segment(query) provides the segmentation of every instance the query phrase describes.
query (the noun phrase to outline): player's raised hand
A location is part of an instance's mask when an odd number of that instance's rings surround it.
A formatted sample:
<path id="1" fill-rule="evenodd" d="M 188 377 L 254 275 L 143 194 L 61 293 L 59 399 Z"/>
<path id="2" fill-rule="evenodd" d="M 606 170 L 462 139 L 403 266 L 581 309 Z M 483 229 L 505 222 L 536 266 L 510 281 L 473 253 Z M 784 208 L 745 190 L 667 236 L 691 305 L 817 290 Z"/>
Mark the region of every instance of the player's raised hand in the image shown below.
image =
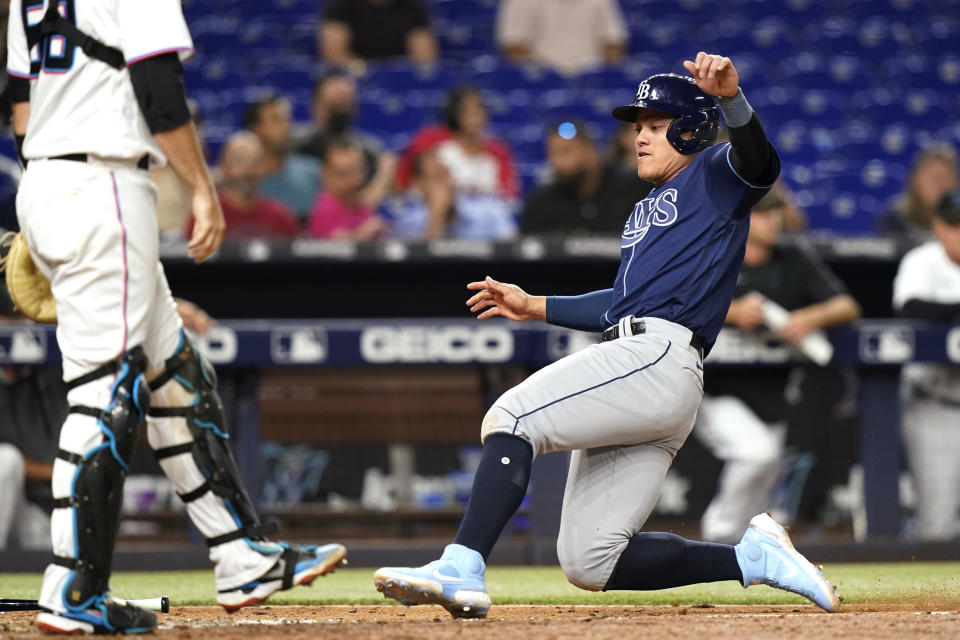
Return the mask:
<path id="1" fill-rule="evenodd" d="M 471 312 L 478 313 L 477 318 L 481 320 L 497 316 L 503 317 L 517 321 L 524 321 L 532 319 L 544 321 L 546 317 L 546 301 L 544 296 L 531 296 L 516 285 L 499 282 L 488 276 L 482 281 L 468 283 L 467 289 L 479 292 L 465 302 Z"/>
<path id="2" fill-rule="evenodd" d="M 706 93 L 713 96 L 729 98 L 735 96 L 739 89 L 739 79 L 738 74 L 730 58 L 713 54 L 708 54 L 702 51 L 697 54 L 695 61 L 684 61 L 683 66 L 690 72 L 699 88 Z"/>
<path id="3" fill-rule="evenodd" d="M 196 190 L 192 199 L 194 222 L 193 232 L 188 244 L 189 255 L 198 263 L 207 259 L 220 247 L 223 241 L 226 225 L 220 204 L 213 190 Z"/>

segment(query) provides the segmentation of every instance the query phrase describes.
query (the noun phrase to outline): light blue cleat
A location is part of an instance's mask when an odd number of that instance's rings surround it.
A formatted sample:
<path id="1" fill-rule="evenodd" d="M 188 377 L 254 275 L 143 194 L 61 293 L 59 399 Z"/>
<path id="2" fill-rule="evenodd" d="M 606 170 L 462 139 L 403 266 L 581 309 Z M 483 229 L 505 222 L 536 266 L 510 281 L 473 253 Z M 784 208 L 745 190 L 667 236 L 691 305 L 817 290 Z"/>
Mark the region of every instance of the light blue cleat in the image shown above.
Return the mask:
<path id="1" fill-rule="evenodd" d="M 440 559 L 417 568 L 384 567 L 374 573 L 374 582 L 378 591 L 404 605 L 440 604 L 455 618 L 481 618 L 486 616 L 491 604 L 485 588 L 484 578 L 485 564 L 481 554 L 467 547 L 451 543 L 445 549 Z"/>
<path id="2" fill-rule="evenodd" d="M 794 548 L 786 530 L 767 514 L 760 514 L 751 519 L 750 523 L 740 542 L 734 548 L 743 576 L 743 587 L 758 584 L 764 584 L 801 595 L 809 599 L 828 612 L 836 612 L 841 604 L 833 586 L 825 579 L 820 569 L 812 564 Z"/>

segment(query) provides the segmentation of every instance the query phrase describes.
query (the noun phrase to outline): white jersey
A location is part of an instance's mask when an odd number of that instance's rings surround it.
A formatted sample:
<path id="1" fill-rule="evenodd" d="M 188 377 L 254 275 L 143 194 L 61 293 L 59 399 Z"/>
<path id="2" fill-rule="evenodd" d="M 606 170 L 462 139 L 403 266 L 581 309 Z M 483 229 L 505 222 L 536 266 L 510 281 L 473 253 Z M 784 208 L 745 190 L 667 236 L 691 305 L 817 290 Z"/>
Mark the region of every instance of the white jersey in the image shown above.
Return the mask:
<path id="1" fill-rule="evenodd" d="M 932 241 L 910 250 L 902 259 L 894 282 L 893 305 L 896 310 L 901 309 L 906 302 L 912 299 L 944 304 L 960 304 L 960 266 L 950 259 L 939 242 Z M 947 365 L 921 364 L 911 364 L 903 368 L 903 379 L 905 383 L 918 388 L 938 398 L 960 400 L 960 367 Z"/>
<path id="2" fill-rule="evenodd" d="M 79 46 L 68 46 L 63 36 L 55 35 L 47 38 L 28 52 L 26 29 L 39 24 L 51 0 L 11 0 L 8 30 L 8 74 L 30 80 L 30 115 L 23 151 L 26 159 L 46 158 L 77 153 L 86 153 L 106 158 L 136 160 L 149 152 L 153 166 L 165 165 L 165 158 L 150 133 L 135 96 L 128 69 L 118 70 L 99 60 L 88 58 Z M 178 52 L 182 60 L 193 53 L 193 45 L 182 11 L 180 0 L 59 0 L 60 13 L 81 31 L 105 44 L 121 51 L 128 65 L 163 53 Z"/>

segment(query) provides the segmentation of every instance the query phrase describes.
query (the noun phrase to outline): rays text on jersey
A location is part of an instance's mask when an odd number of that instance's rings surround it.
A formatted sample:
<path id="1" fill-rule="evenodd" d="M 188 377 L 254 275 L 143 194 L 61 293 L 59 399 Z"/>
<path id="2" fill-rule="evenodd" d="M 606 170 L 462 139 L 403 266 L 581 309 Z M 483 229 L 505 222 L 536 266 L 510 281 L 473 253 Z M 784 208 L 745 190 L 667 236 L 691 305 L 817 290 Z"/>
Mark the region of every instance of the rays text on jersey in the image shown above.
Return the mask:
<path id="1" fill-rule="evenodd" d="M 677 220 L 678 212 L 676 204 L 678 193 L 676 188 L 669 188 L 656 195 L 637 202 L 626 223 L 622 234 L 621 247 L 626 248 L 632 247 L 643 239 L 652 225 L 662 227 L 670 226 Z"/>

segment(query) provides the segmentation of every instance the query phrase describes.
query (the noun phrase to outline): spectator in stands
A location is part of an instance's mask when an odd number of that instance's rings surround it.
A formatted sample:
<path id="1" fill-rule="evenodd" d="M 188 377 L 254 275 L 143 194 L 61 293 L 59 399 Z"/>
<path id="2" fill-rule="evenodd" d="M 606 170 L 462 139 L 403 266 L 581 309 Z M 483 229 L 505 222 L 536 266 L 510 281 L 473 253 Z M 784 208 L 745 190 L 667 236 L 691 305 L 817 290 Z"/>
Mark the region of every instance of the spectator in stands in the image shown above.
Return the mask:
<path id="1" fill-rule="evenodd" d="M 736 376 L 709 376 L 695 431 L 713 453 L 725 462 L 716 493 L 701 521 L 702 535 L 706 540 L 727 542 L 738 539 L 751 517 L 769 507 L 769 494 L 781 468 L 785 430 L 785 393 L 791 370 L 764 370 L 738 372 Z M 789 344 L 798 345 L 811 333 L 821 328 L 851 323 L 860 316 L 859 306 L 843 285 L 816 254 L 806 246 L 780 244 L 780 232 L 786 203 L 771 191 L 753 208 L 743 267 L 737 282 L 735 295 L 726 318 L 726 324 L 745 331 L 744 340 L 767 340 L 771 331 Z M 774 330 L 764 308 L 770 300 L 789 312 L 787 323 Z"/>
<path id="2" fill-rule="evenodd" d="M 946 193 L 958 187 L 958 160 L 956 151 L 948 144 L 937 144 L 919 152 L 915 158 L 904 192 L 897 201 L 894 208 L 879 216 L 876 226 L 877 232 L 884 235 L 902 235 L 919 242 L 930 239 L 931 225 L 938 203 Z"/>
<path id="3" fill-rule="evenodd" d="M 319 188 L 319 162 L 310 156 L 292 153 L 291 129 L 292 125 L 291 106 L 287 99 L 274 94 L 254 102 L 248 108 L 245 115 L 245 126 L 259 138 L 263 149 L 264 175 L 260 188 L 261 195 L 284 202 L 300 220 L 304 220 L 308 217 Z"/>
<path id="4" fill-rule="evenodd" d="M 566 235 L 620 232 L 635 203 L 643 199 L 653 186 L 638 179 L 635 151 L 632 174 L 628 174 L 615 165 L 602 165 L 592 138 L 582 122 L 563 122 L 550 129 L 546 142 L 546 153 L 553 180 L 535 191 L 526 201 L 521 218 L 521 231 L 526 234 L 562 233 Z"/>
<path id="5" fill-rule="evenodd" d="M 960 502 L 960 366 L 928 363 L 905 364 L 901 373 L 902 422 L 903 438 L 910 468 L 915 480 L 917 495 L 917 507 L 914 534 L 921 539 L 940 540 L 955 538 L 960 534 L 958 511 Z M 935 240 L 913 249 L 902 258 L 893 286 L 893 307 L 900 316 L 938 323 L 960 323 L 960 190 L 955 190 L 943 196 L 930 223 Z"/>
<path id="6" fill-rule="evenodd" d="M 637 172 L 637 153 L 635 144 L 636 136 L 636 124 L 628 122 L 619 122 L 614 134 L 610 136 L 604 155 L 603 161 L 606 166 L 628 176 L 635 176 Z"/>
<path id="7" fill-rule="evenodd" d="M 424 0 L 329 0 L 325 6 L 318 35 L 320 51 L 325 62 L 359 71 L 364 68 L 364 61 L 402 57 L 406 57 L 417 63 L 433 63 L 437 57 L 437 44 L 431 28 L 429 12 Z"/>
<path id="8" fill-rule="evenodd" d="M 566 75 L 575 75 L 590 68 L 619 63 L 625 53 L 628 33 L 624 19 L 616 0 L 507 0 L 503 0 L 498 13 L 496 29 L 497 42 L 507 58 L 518 63 L 531 62 L 552 68 Z"/>
<path id="9" fill-rule="evenodd" d="M 291 210 L 281 202 L 263 196 L 259 190 L 264 173 L 263 148 L 258 137 L 249 131 L 242 131 L 234 134 L 229 138 L 223 148 L 219 165 L 222 181 L 218 194 L 226 222 L 225 238 L 232 240 L 244 240 L 256 238 L 293 238 L 301 232 L 301 227 Z M 187 239 L 192 235 L 192 218 L 186 230 Z"/>
<path id="10" fill-rule="evenodd" d="M 412 179 L 409 187 L 401 193 L 387 199 L 383 208 L 383 212 L 389 226 L 388 235 L 393 238 L 408 239 L 436 239 L 444 236 L 453 213 L 454 185 L 449 170 L 439 159 L 435 150 L 427 150 L 419 154 L 414 158 L 412 166 Z"/>
<path id="11" fill-rule="evenodd" d="M 455 187 L 454 216 L 450 223 L 448 235 L 456 238 L 481 240 L 502 239 L 512 236 L 516 231 L 514 211 L 519 193 L 519 182 L 511 152 L 506 145 L 486 132 L 487 112 L 482 96 L 476 88 L 461 85 L 449 93 L 444 109 L 445 124 L 426 127 L 417 134 L 402 159 L 397 172 L 397 182 L 401 189 L 409 186 L 412 161 L 422 151 L 435 148 L 440 159 L 451 173 Z"/>
<path id="12" fill-rule="evenodd" d="M 316 158 L 318 162 L 323 159 L 327 143 L 332 139 L 347 136 L 354 138 L 362 144 L 364 152 L 366 181 L 370 182 L 375 177 L 382 146 L 376 139 L 355 129 L 354 124 L 357 113 L 357 91 L 356 82 L 352 76 L 342 71 L 330 71 L 321 76 L 314 87 L 312 107 L 313 124 L 311 129 L 301 136 L 296 145 L 296 152 Z"/>
<path id="13" fill-rule="evenodd" d="M 383 219 L 374 211 L 387 194 L 391 180 L 387 180 L 382 184 L 369 185 L 374 188 L 364 188 L 364 163 L 362 146 L 357 140 L 350 138 L 338 138 L 327 145 L 323 166 L 324 188 L 314 206 L 310 223 L 310 236 L 317 238 L 326 238 L 359 241 L 370 241 L 377 238 L 384 232 L 386 225 Z M 392 176 L 392 167 L 384 166 L 379 174 Z M 391 157 L 385 154 L 380 163 L 389 163 Z"/>

